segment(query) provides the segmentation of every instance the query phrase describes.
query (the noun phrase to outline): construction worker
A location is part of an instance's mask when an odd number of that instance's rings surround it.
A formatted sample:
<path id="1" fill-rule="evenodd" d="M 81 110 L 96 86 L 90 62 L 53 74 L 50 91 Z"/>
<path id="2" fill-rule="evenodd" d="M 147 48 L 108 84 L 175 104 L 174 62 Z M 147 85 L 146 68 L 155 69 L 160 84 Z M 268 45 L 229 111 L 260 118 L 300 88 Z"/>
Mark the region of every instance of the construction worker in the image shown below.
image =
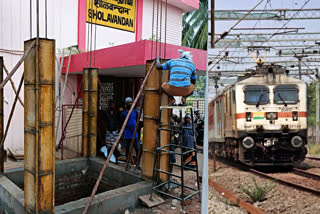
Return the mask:
<path id="1" fill-rule="evenodd" d="M 138 114 L 137 110 L 135 109 L 134 108 L 129 118 L 127 123 L 123 134 L 124 140 L 124 144 L 126 151 L 126 156 L 128 159 L 130 145 L 133 137 L 135 128 L 137 124 Z M 132 105 L 132 98 L 128 97 L 125 100 L 125 109 L 122 111 L 120 119 L 120 121 L 122 124 L 125 120 Z M 140 160 L 141 151 L 140 153 L 139 148 L 138 142 L 139 140 L 138 136 L 138 133 L 136 133 L 134 144 L 134 146 L 137 156 L 137 160 Z"/>
<path id="2" fill-rule="evenodd" d="M 183 141 L 182 143 L 184 147 L 193 148 L 195 147 L 194 135 L 196 135 L 196 134 L 195 130 L 192 129 L 193 127 L 191 120 L 191 115 L 188 113 L 185 115 L 184 122 L 182 125 L 183 132 L 183 136 L 182 137 Z M 195 152 L 191 152 L 193 153 L 188 153 L 184 155 L 183 156 L 184 165 L 188 167 L 192 168 L 196 167 L 195 154 Z M 185 151 L 188 149 L 183 149 L 185 153 Z"/>
<path id="3" fill-rule="evenodd" d="M 169 96 L 170 100 L 170 105 L 176 105 L 175 100 L 173 96 L 182 96 L 181 103 L 180 105 L 186 105 L 186 98 L 192 94 L 195 88 L 196 79 L 197 79 L 195 66 L 192 60 L 192 53 L 189 51 L 178 50 L 181 55 L 179 59 L 173 59 L 166 62 L 162 64 L 160 62 L 160 57 L 157 57 L 156 66 L 158 70 L 166 70 L 170 69 L 170 77 L 169 82 L 164 82 L 161 86 L 165 93 Z"/>

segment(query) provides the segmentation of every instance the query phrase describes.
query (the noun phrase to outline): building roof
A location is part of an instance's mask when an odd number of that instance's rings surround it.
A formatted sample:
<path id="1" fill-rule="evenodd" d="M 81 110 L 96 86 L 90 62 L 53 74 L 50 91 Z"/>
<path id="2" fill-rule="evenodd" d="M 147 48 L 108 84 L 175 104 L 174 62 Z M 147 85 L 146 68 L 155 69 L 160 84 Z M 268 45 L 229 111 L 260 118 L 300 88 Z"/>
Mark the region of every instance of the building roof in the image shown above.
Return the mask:
<path id="1" fill-rule="evenodd" d="M 88 52 L 72 55 L 70 62 L 69 74 L 81 74 L 84 67 L 95 67 L 99 69 L 99 74 L 118 77 L 145 77 L 145 69 L 146 61 L 156 57 L 156 50 L 160 53 L 160 43 L 158 42 L 157 49 L 156 46 L 156 42 L 149 40 L 143 40 L 141 41 L 135 42 L 117 46 L 102 49 L 90 52 Z M 207 59 L 207 51 L 168 44 L 161 43 L 161 57 L 169 59 L 178 58 L 180 55 L 178 51 L 180 49 L 187 51 L 191 51 L 193 55 L 193 60 L 198 74 L 205 74 Z M 66 73 L 69 57 L 65 57 L 62 73 Z M 153 49 L 153 56 L 151 56 L 151 49 Z M 166 49 L 166 57 L 164 57 L 164 52 Z M 90 54 L 91 56 L 91 66 L 90 63 Z"/>

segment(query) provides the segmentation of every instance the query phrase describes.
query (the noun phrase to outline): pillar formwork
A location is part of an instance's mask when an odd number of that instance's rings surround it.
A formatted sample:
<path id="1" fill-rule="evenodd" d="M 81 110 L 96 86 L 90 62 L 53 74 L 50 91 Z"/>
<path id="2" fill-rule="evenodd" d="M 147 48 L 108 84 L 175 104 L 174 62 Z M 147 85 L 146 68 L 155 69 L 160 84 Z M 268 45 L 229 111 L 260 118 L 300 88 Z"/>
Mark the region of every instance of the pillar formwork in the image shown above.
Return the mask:
<path id="1" fill-rule="evenodd" d="M 88 135 L 89 151 L 89 155 L 90 157 L 94 157 L 96 156 L 97 142 L 97 121 L 98 101 L 98 69 L 96 68 L 90 68 L 88 74 L 89 84 L 88 101 L 89 99 L 88 110 L 88 126 L 89 130 Z"/>
<path id="2" fill-rule="evenodd" d="M 161 92 L 161 86 L 162 82 L 168 81 L 169 77 L 169 71 L 158 71 L 155 65 L 146 83 L 144 93 L 144 126 L 143 124 L 144 130 L 142 165 L 143 167 L 143 176 L 147 178 L 152 178 L 153 173 L 154 155 L 154 150 L 155 150 L 158 131 L 158 125 L 159 119 L 160 105 L 168 105 L 168 96 Z M 160 158 L 160 169 L 165 171 L 169 171 L 169 154 L 162 154 Z M 166 125 L 162 128 L 169 128 L 170 124 L 170 115 L 168 110 L 163 110 L 161 118 L 161 123 Z M 170 138 L 170 133 L 161 131 L 161 139 L 160 146 L 168 145 Z M 149 71 L 154 60 L 148 60 L 146 66 L 146 71 Z M 168 175 L 161 173 L 160 178 L 163 181 L 168 179 Z"/>
<path id="3" fill-rule="evenodd" d="M 87 157 L 89 156 L 88 147 L 88 134 L 89 130 L 88 125 L 88 112 L 89 106 L 88 102 L 89 84 L 89 80 L 88 73 L 89 75 L 89 70 L 88 68 L 84 68 L 83 71 L 83 90 L 83 95 L 82 114 L 82 151 L 83 157 Z"/>
<path id="4" fill-rule="evenodd" d="M 96 157 L 97 137 L 97 122 L 98 100 L 98 68 L 84 68 L 83 73 L 83 110 L 82 133 L 82 137 L 83 157 Z"/>
<path id="5" fill-rule="evenodd" d="M 37 42 L 24 61 L 24 98 L 25 102 L 24 109 L 24 199 L 25 208 L 28 213 L 54 213 L 55 195 L 55 125 L 54 121 L 55 117 L 55 40 L 35 38 L 25 42 L 24 47 L 25 52 L 35 40 Z"/>
<path id="6" fill-rule="evenodd" d="M 172 110 L 170 109 L 163 109 L 161 115 L 161 120 L 162 128 L 166 129 L 170 129 L 170 114 Z M 167 153 L 162 153 L 160 156 L 160 168 L 161 170 L 169 172 L 169 154 Z M 166 131 L 160 131 L 161 137 L 161 139 L 160 146 L 164 146 L 170 144 L 170 132 Z M 168 82 L 169 80 L 169 74 L 170 74 L 169 70 L 166 70 L 161 72 L 161 84 L 164 82 Z M 169 104 L 169 100 L 167 95 L 165 93 L 161 93 L 161 106 L 164 106 Z M 161 173 L 160 176 L 160 180 L 162 181 L 166 181 L 169 179 L 168 174 Z"/>
<path id="7" fill-rule="evenodd" d="M 4 131 L 4 122 L 3 118 L 4 114 L 3 103 L 3 89 L 4 88 L 0 89 L 0 139 L 4 138 L 3 137 Z M 4 161 L 5 157 L 4 150 L 4 143 L 0 148 L 0 172 L 4 172 Z M 0 82 L 4 81 L 3 80 L 3 67 L 4 69 L 3 62 L 3 57 L 0 57 Z"/>
<path id="8" fill-rule="evenodd" d="M 157 134 L 159 114 L 160 109 L 161 97 L 160 93 L 161 81 L 161 72 L 157 70 L 156 66 L 154 66 L 145 85 L 144 92 L 144 102 L 143 125 L 143 145 L 142 162 L 142 166 L 143 172 L 142 170 L 143 177 L 152 178 L 153 172 L 154 156 L 154 152 L 156 145 Z M 146 64 L 146 71 L 148 72 L 151 68 L 153 60 L 148 60 Z"/>

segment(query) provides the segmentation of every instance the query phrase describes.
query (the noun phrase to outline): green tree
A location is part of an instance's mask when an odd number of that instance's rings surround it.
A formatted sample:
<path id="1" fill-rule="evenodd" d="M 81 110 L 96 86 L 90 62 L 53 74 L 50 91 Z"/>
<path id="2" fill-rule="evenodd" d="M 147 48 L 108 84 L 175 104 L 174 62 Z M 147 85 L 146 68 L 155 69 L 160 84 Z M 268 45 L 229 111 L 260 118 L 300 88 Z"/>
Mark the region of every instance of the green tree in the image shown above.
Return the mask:
<path id="1" fill-rule="evenodd" d="M 315 124 L 316 126 L 316 91 L 316 87 L 315 83 L 308 86 L 307 91 L 307 103 L 308 121 L 308 125 L 314 126 Z M 320 93 L 320 90 L 319 91 Z"/>
<path id="2" fill-rule="evenodd" d="M 183 15 L 183 22 L 182 41 L 182 45 L 188 47 L 206 50 L 207 49 L 208 27 L 208 0 L 200 0 L 200 2 L 199 9 L 195 11 L 190 12 Z"/>

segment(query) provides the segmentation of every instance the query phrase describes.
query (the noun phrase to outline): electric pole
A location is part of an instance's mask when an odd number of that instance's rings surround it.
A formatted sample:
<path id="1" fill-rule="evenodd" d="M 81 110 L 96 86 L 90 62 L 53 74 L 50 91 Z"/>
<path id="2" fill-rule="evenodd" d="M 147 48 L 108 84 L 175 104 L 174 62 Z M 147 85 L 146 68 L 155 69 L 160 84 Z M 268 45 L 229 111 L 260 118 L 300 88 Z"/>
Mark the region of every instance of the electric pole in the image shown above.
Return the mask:
<path id="1" fill-rule="evenodd" d="M 306 55 L 295 55 L 294 57 L 298 59 L 299 74 L 299 79 L 301 80 L 302 79 L 301 66 L 301 62 L 304 57 L 309 57 Z"/>
<path id="2" fill-rule="evenodd" d="M 211 0 L 211 48 L 214 48 L 215 46 L 215 0 Z"/>
<path id="3" fill-rule="evenodd" d="M 319 113 L 320 109 L 319 111 L 320 104 L 319 93 L 319 75 L 320 75 L 319 71 L 317 71 L 317 75 L 318 79 L 317 77 L 316 88 L 316 144 L 319 144 L 320 142 L 320 129 L 319 127 L 320 123 L 319 125 L 320 120 L 319 115 L 320 117 Z"/>

